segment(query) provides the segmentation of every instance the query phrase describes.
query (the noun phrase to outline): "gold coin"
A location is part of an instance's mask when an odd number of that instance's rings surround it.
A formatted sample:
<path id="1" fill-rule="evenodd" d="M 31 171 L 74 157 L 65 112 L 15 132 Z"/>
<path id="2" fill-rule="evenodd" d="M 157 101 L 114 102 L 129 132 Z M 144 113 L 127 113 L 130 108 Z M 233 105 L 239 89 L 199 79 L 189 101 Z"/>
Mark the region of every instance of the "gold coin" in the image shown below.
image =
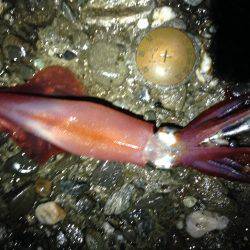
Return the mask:
<path id="1" fill-rule="evenodd" d="M 194 45 L 192 39 L 184 32 L 174 28 L 167 27 L 162 27 L 151 31 L 145 36 L 139 44 L 136 55 L 136 62 L 139 69 L 145 79 L 153 83 L 163 85 L 173 85 L 181 83 L 188 77 L 193 70 L 196 60 L 196 53 Z"/>

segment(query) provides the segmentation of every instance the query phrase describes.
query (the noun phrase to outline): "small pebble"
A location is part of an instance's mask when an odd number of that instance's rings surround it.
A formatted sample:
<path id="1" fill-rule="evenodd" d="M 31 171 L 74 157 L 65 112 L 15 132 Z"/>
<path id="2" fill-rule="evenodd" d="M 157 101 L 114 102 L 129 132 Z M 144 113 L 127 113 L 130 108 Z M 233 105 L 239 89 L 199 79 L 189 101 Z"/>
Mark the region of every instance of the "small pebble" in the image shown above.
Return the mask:
<path id="1" fill-rule="evenodd" d="M 176 13 L 174 12 L 172 8 L 165 6 L 164 7 L 158 8 L 155 9 L 153 14 L 153 18 L 152 27 L 155 28 L 160 26 L 164 23 L 169 21 L 175 18 L 176 17 Z"/>
<path id="2" fill-rule="evenodd" d="M 39 70 L 43 69 L 45 66 L 44 61 L 43 60 L 38 58 L 39 59 L 35 59 L 33 64 L 34 64 L 35 67 Z"/>
<path id="3" fill-rule="evenodd" d="M 0 15 L 3 13 L 4 9 L 4 2 L 3 4 L 2 0 L 0 0 Z"/>
<path id="4" fill-rule="evenodd" d="M 202 3 L 203 0 L 185 0 L 183 1 L 192 6 L 197 6 L 201 3 Z"/>
<path id="5" fill-rule="evenodd" d="M 66 213 L 58 204 L 53 201 L 51 201 L 39 205 L 36 209 L 35 212 L 36 217 L 39 221 L 40 223 L 48 225 L 53 225 L 64 219 L 66 215 Z"/>
<path id="6" fill-rule="evenodd" d="M 183 229 L 184 225 L 184 224 L 182 220 L 178 220 L 176 223 L 176 227 L 180 230 Z"/>
<path id="7" fill-rule="evenodd" d="M 113 234 L 115 230 L 115 228 L 111 226 L 108 222 L 104 222 L 102 226 L 103 229 L 106 234 L 109 235 Z"/>
<path id="8" fill-rule="evenodd" d="M 7 142 L 8 138 L 8 134 L 6 133 L 1 132 L 0 135 L 0 146 L 1 146 L 5 143 Z"/>
<path id="9" fill-rule="evenodd" d="M 184 198 L 183 201 L 184 206 L 188 207 L 189 208 L 193 207 L 196 203 L 197 201 L 198 200 L 194 197 L 192 196 L 188 196 Z"/>
<path id="10" fill-rule="evenodd" d="M 89 183 L 88 183 L 81 181 L 62 180 L 60 184 L 61 191 L 64 193 L 69 194 L 73 196 L 77 196 L 84 193 L 84 192 L 88 191 L 90 187 Z"/>
<path id="11" fill-rule="evenodd" d="M 137 27 L 140 29 L 146 29 L 149 25 L 148 19 L 146 18 L 142 18 L 141 20 L 140 18 L 137 24 Z"/>
<path id="12" fill-rule="evenodd" d="M 203 53 L 202 56 L 200 66 L 196 71 L 196 75 L 200 82 L 205 83 L 207 80 L 207 75 L 208 75 L 212 68 L 212 60 L 210 56 L 206 53 Z"/>
<path id="13" fill-rule="evenodd" d="M 84 240 L 84 234 L 81 229 L 76 226 L 77 225 L 72 224 L 68 224 L 65 229 L 65 233 L 68 239 L 69 238 L 73 244 L 82 244 Z"/>
<path id="14" fill-rule="evenodd" d="M 186 221 L 186 230 L 189 235 L 190 235 L 194 238 L 199 238 L 206 234 L 206 233 L 210 232 L 214 230 L 221 230 L 226 228 L 228 224 L 229 220 L 226 216 L 219 216 L 218 214 L 209 212 L 210 211 L 195 211 L 187 216 Z"/>
<path id="15" fill-rule="evenodd" d="M 3 169 L 7 172 L 13 172 L 20 175 L 29 175 L 36 172 L 38 168 L 38 167 L 37 163 L 33 161 L 33 160 L 26 156 L 26 154 L 22 152 L 21 152 L 17 154 L 12 156 L 13 157 L 8 158 L 4 164 Z"/>
<path id="16" fill-rule="evenodd" d="M 113 214 L 117 215 L 125 211 L 129 208 L 132 195 L 134 191 L 134 187 L 132 185 L 126 184 L 122 186 L 120 190 L 114 193 L 107 201 L 104 208 L 104 213 L 108 215 Z"/>
<path id="17" fill-rule="evenodd" d="M 11 219 L 15 220 L 22 216 L 26 215 L 32 208 L 36 200 L 36 195 L 34 190 L 34 186 L 30 184 L 26 184 L 10 192 L 5 194 L 6 199 L 7 203 L 8 201 L 9 211 L 11 215 Z"/>
<path id="18" fill-rule="evenodd" d="M 87 214 L 93 209 L 95 205 L 94 202 L 87 197 L 83 197 L 77 201 L 75 205 L 75 209 L 80 213 Z"/>
<path id="19" fill-rule="evenodd" d="M 69 50 L 66 50 L 64 54 L 63 53 L 63 58 L 66 60 L 71 60 L 77 57 L 77 55 L 73 52 Z"/>
<path id="20" fill-rule="evenodd" d="M 62 248 L 66 246 L 67 242 L 67 238 L 64 233 L 64 232 L 61 231 L 57 234 L 56 239 L 57 247 L 61 249 Z"/>
<path id="21" fill-rule="evenodd" d="M 42 197 L 48 197 L 51 192 L 51 190 L 52 184 L 50 180 L 40 178 L 38 179 L 37 180 L 35 184 L 35 189 L 36 193 Z"/>

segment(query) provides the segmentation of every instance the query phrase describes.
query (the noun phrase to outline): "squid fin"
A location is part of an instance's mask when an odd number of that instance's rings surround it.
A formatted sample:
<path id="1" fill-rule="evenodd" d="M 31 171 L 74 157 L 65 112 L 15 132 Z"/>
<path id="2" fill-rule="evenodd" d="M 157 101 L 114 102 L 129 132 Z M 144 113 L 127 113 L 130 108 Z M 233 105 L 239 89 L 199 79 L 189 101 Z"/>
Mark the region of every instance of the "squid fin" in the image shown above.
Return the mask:
<path id="1" fill-rule="evenodd" d="M 83 84 L 77 79 L 71 71 L 63 67 L 57 66 L 51 66 L 40 71 L 30 80 L 25 84 L 7 88 L 1 88 L 0 92 L 20 94 L 38 95 L 47 96 L 72 96 L 77 97 L 82 96 L 86 94 Z M 41 164 L 46 162 L 49 158 L 63 151 L 57 147 L 40 138 L 35 136 L 28 132 L 22 129 L 15 124 L 7 120 L 3 117 L 0 117 L 0 131 L 8 133 L 12 138 L 23 150 L 30 158 L 34 159 L 37 163 Z"/>
<path id="2" fill-rule="evenodd" d="M 75 76 L 70 70 L 64 67 L 58 66 L 50 66 L 36 73 L 33 78 L 32 78 L 23 85 L 18 85 L 14 87 L 2 88 L 0 90 L 2 92 L 14 93 L 19 94 L 29 94 L 49 96 L 73 96 L 77 97 L 81 96 L 86 95 L 86 91 L 83 85 Z"/>

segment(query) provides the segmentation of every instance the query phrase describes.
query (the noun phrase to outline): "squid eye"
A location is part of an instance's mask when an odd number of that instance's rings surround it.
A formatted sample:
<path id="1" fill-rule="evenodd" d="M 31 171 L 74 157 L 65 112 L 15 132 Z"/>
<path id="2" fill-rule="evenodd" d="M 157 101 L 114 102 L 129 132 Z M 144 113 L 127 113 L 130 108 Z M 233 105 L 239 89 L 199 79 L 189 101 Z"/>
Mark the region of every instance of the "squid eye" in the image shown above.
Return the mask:
<path id="1" fill-rule="evenodd" d="M 196 52 L 195 47 L 191 38 L 184 32 L 174 28 L 167 27 L 162 27 L 151 31 L 142 39 L 138 46 L 136 56 L 136 60 L 137 66 L 139 70 L 146 80 L 152 83 L 163 85 L 173 85 L 183 83 L 193 71 L 196 61 Z"/>

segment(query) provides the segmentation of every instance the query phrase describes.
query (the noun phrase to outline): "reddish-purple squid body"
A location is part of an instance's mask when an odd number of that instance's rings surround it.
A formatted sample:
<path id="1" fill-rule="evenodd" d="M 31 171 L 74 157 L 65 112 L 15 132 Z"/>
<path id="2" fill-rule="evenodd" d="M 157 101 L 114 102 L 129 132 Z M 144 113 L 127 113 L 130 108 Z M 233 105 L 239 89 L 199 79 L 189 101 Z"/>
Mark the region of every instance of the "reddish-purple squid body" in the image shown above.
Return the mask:
<path id="1" fill-rule="evenodd" d="M 250 131 L 250 111 L 249 107 L 250 99 L 249 95 L 232 98 L 217 104 L 201 114 L 187 126 L 179 130 L 175 130 L 168 126 L 156 130 L 153 124 L 134 117 L 121 111 L 82 97 L 86 96 L 86 92 L 81 84 L 69 70 L 58 66 L 52 66 L 37 73 L 30 81 L 23 85 L 10 88 L 4 88 L 0 90 L 0 130 L 8 133 L 27 154 L 41 164 L 48 160 L 51 156 L 64 151 L 74 154 L 92 157 L 102 160 L 108 160 L 122 162 L 130 162 L 142 166 L 149 162 L 153 163 L 156 168 L 167 169 L 176 166 L 185 166 L 193 168 L 211 175 L 223 177 L 230 180 L 236 180 L 244 182 L 250 182 L 249 166 L 250 146 L 232 146 L 230 141 L 234 136 Z"/>

